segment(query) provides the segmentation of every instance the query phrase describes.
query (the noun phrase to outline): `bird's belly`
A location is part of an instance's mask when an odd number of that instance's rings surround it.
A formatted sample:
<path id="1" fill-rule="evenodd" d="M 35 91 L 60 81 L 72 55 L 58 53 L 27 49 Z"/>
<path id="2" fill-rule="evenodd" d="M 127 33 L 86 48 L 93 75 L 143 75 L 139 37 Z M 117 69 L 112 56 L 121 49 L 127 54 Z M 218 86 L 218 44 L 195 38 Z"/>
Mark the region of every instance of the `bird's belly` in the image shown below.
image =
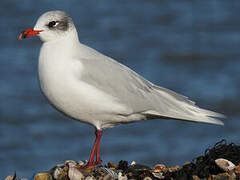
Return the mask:
<path id="1" fill-rule="evenodd" d="M 48 100 L 55 108 L 74 119 L 87 123 L 91 124 L 97 127 L 101 128 L 101 126 L 107 122 L 117 122 L 121 121 L 122 116 L 118 114 L 127 114 L 127 108 L 123 105 L 119 103 L 117 99 L 105 93 L 93 86 L 86 83 L 79 78 L 75 77 L 73 72 L 68 71 L 66 66 L 62 69 L 55 68 L 51 70 L 52 65 L 47 67 L 39 67 L 39 77 L 41 89 L 44 94 Z"/>

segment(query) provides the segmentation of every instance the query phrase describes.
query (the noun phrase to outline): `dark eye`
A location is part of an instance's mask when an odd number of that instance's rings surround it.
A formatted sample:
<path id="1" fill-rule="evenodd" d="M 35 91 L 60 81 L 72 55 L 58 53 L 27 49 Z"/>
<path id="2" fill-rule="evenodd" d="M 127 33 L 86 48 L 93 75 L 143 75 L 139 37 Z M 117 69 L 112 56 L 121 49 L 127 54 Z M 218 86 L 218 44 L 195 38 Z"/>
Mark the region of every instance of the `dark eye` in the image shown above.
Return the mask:
<path id="1" fill-rule="evenodd" d="M 51 21 L 50 23 L 49 21 L 48 27 L 54 27 L 55 26 L 57 22 L 55 21 Z"/>

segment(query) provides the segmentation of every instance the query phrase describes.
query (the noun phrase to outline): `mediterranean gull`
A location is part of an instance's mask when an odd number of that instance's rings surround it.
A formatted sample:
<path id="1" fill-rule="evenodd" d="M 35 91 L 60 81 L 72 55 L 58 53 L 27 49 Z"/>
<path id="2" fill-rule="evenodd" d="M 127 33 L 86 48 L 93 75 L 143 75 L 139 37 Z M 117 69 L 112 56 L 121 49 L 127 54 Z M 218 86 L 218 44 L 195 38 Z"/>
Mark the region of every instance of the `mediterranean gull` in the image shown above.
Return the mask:
<path id="1" fill-rule="evenodd" d="M 222 125 L 224 123 L 217 118 L 224 118 L 225 116 L 221 114 L 200 108 L 192 101 L 187 98 L 168 89 L 155 85 L 142 77 L 132 70 L 127 67 L 89 47 L 79 42 L 78 34 L 71 17 L 63 11 L 49 11 L 40 16 L 34 28 L 29 29 L 21 33 L 18 38 L 19 40 L 33 36 L 38 35 L 43 43 L 40 51 L 38 71 L 41 90 L 51 104 L 58 110 L 71 118 L 94 126 L 96 137 L 88 163 L 85 168 L 94 167 L 100 165 L 102 161 L 100 157 L 100 141 L 103 129 L 113 127 L 117 125 L 144 120 L 163 118 L 215 124 Z"/>

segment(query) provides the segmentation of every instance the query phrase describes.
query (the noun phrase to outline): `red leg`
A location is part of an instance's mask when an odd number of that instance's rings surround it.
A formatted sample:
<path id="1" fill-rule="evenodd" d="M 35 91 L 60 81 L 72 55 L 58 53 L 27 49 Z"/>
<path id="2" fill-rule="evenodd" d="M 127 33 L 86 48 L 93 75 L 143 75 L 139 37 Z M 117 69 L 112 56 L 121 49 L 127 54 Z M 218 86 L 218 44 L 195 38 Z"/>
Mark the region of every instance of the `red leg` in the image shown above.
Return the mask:
<path id="1" fill-rule="evenodd" d="M 94 158 L 96 153 L 97 147 L 97 141 L 96 140 L 98 139 L 96 139 L 93 146 L 90 157 L 88 164 L 89 165 L 93 165 L 94 163 Z"/>
<path id="2" fill-rule="evenodd" d="M 98 130 L 96 130 L 95 134 L 96 132 L 97 142 L 96 157 L 96 162 L 94 163 L 98 164 L 101 164 L 102 161 L 100 157 L 100 142 L 102 134 L 102 131 Z"/>
<path id="3" fill-rule="evenodd" d="M 96 137 L 92 150 L 88 164 L 85 166 L 84 167 L 84 168 L 88 168 L 94 166 L 100 165 L 102 161 L 101 162 L 100 155 L 100 142 L 102 134 L 102 132 L 103 131 L 99 130 L 96 129 L 95 133 Z M 94 158 L 96 155 L 96 160 L 94 163 Z"/>

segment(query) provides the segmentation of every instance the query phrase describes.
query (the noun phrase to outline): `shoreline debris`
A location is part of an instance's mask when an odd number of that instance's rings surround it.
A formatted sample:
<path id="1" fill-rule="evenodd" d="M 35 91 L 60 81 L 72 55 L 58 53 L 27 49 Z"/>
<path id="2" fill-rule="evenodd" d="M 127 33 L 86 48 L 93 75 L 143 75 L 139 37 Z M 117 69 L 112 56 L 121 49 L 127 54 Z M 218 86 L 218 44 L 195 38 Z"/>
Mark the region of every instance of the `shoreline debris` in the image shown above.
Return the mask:
<path id="1" fill-rule="evenodd" d="M 55 166 L 48 171 L 39 173 L 34 176 L 33 180 L 116 180 L 161 180 L 159 179 L 166 180 L 223 180 L 227 179 L 236 180 L 240 180 L 240 146 L 233 143 L 227 144 L 226 140 L 221 140 L 215 144 L 212 148 L 207 149 L 204 154 L 192 160 L 191 162 L 187 162 L 182 165 L 182 167 L 178 166 L 167 167 L 163 164 L 157 164 L 152 168 L 145 165 L 138 164 L 134 161 L 130 164 L 126 161 L 121 160 L 117 165 L 112 162 L 108 162 L 107 165 L 103 165 L 87 170 L 82 168 L 88 161 L 79 161 L 67 160 L 64 164 L 60 164 Z M 8 176 L 4 180 L 28 180 L 18 178 L 16 174 Z"/>

